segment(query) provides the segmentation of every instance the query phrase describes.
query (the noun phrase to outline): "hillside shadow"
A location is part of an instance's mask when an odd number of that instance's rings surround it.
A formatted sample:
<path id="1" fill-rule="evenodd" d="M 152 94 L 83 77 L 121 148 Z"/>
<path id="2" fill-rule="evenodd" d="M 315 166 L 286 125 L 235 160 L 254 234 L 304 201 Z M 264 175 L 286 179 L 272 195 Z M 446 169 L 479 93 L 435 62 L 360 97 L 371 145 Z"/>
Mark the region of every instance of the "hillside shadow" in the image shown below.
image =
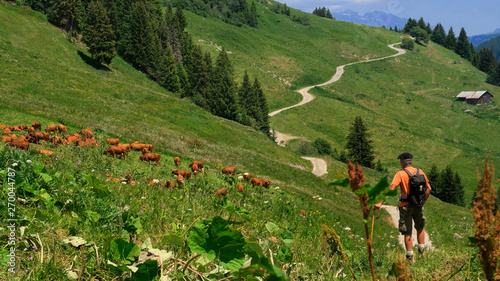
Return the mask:
<path id="1" fill-rule="evenodd" d="M 84 62 L 96 69 L 99 70 L 106 71 L 110 71 L 112 70 L 108 67 L 104 65 L 100 64 L 96 64 L 94 60 L 91 57 L 84 53 L 79 50 L 77 52 L 78 54 Z"/>

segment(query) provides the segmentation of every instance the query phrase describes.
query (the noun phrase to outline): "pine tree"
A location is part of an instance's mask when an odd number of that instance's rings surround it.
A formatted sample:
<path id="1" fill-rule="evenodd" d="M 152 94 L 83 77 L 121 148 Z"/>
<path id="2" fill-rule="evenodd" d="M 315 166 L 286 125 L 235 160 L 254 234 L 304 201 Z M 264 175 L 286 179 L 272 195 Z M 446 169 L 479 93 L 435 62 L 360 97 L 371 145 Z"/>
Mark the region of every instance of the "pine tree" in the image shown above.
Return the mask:
<path id="1" fill-rule="evenodd" d="M 452 27 L 450 27 L 450 28 L 444 42 L 444 44 L 443 46 L 451 50 L 454 50 L 456 45 L 456 43 L 457 41 Z"/>
<path id="2" fill-rule="evenodd" d="M 233 68 L 226 51 L 223 49 L 217 59 L 214 73 L 213 90 L 213 98 L 209 102 L 213 114 L 230 120 L 236 120 L 239 112 L 238 104 L 236 94 L 236 86 L 234 80 Z"/>
<path id="3" fill-rule="evenodd" d="M 357 116 L 354 121 L 351 127 L 347 136 L 347 140 L 346 149 L 350 158 L 351 162 L 356 162 L 363 166 L 373 168 L 373 162 L 375 158 L 372 145 L 373 141 L 369 139 L 370 135 L 367 128 L 365 126 L 361 117 Z"/>
<path id="4" fill-rule="evenodd" d="M 64 31 L 70 33 L 74 30 L 75 26 L 75 13 L 77 5 L 77 0 L 51 0 L 50 4 L 50 8 L 47 15 L 49 22 L 57 26 L 62 27 Z"/>
<path id="5" fill-rule="evenodd" d="M 82 40 L 87 46 L 94 62 L 98 65 L 103 64 L 101 63 L 110 64 L 115 54 L 115 47 L 116 43 L 114 39 L 114 33 L 105 8 L 100 1 L 92 1 L 87 8 L 86 15 L 84 23 L 85 29 L 82 35 Z"/>
<path id="6" fill-rule="evenodd" d="M 432 188 L 431 193 L 434 197 L 441 198 L 440 194 L 442 189 L 441 179 L 440 174 L 436 165 L 434 163 L 431 168 L 431 169 L 427 175 L 430 184 Z"/>
<path id="7" fill-rule="evenodd" d="M 461 179 L 458 173 L 455 173 L 453 184 L 454 198 L 455 196 L 456 205 L 464 207 L 465 206 L 464 197 L 464 187 L 462 183 L 461 184 Z"/>
<path id="8" fill-rule="evenodd" d="M 191 53 L 189 64 L 186 66 L 190 83 L 191 91 L 190 96 L 201 95 L 204 99 L 207 93 L 209 86 L 209 78 L 208 68 L 200 45 L 195 45 Z"/>
<path id="9" fill-rule="evenodd" d="M 270 122 L 269 117 L 269 110 L 266 98 L 262 89 L 260 83 L 256 77 L 253 84 L 254 95 L 257 100 L 257 106 L 255 114 L 255 118 L 257 121 L 259 130 L 265 134 L 269 138 L 273 140 L 270 130 L 271 130 Z"/>
<path id="10" fill-rule="evenodd" d="M 251 4 L 248 16 L 248 25 L 252 27 L 257 27 L 258 25 L 257 17 L 258 17 L 257 9 L 254 1 L 252 1 L 252 4 Z"/>
<path id="11" fill-rule="evenodd" d="M 445 31 L 441 23 L 437 23 L 433 31 L 432 30 L 431 40 L 436 43 L 444 46 L 446 35 Z"/>
<path id="12" fill-rule="evenodd" d="M 421 29 L 426 30 L 426 25 L 424 20 L 422 16 L 417 23 L 417 27 L 418 25 Z"/>
<path id="13" fill-rule="evenodd" d="M 454 188 L 454 175 L 452 170 L 450 166 L 447 166 L 441 173 L 441 179 L 442 189 L 440 193 L 440 197 L 439 197 L 442 201 L 453 204 L 457 204 L 457 199 L 455 195 L 456 195 Z"/>
<path id="14" fill-rule="evenodd" d="M 257 105 L 256 103 L 257 101 L 255 96 L 255 92 L 253 91 L 252 87 L 247 71 L 245 71 L 244 75 L 243 80 L 238 90 L 239 103 L 241 111 L 242 124 L 247 125 L 252 125 L 250 118 L 257 119 L 255 114 Z"/>
<path id="15" fill-rule="evenodd" d="M 182 63 L 178 63 L 176 64 L 177 68 L 177 73 L 179 78 L 180 84 L 180 88 L 181 96 L 184 96 L 186 91 L 190 91 L 190 85 L 186 70 L 185 69 Z"/>
<path id="16" fill-rule="evenodd" d="M 409 33 L 413 27 L 414 27 L 418 25 L 416 20 L 411 18 L 409 18 L 406 23 L 403 29 L 403 33 Z"/>
<path id="17" fill-rule="evenodd" d="M 471 57 L 470 48 L 470 44 L 467 38 L 466 32 L 464 28 L 462 26 L 455 48 L 455 53 L 456 53 L 463 58 L 470 61 Z"/>
<path id="18" fill-rule="evenodd" d="M 479 51 L 478 58 L 479 61 L 478 65 L 478 69 L 490 75 L 494 73 L 496 69 L 496 64 L 497 64 L 495 56 L 493 50 L 489 48 L 483 48 Z"/>
<path id="19" fill-rule="evenodd" d="M 333 19 L 333 17 L 329 9 L 327 9 L 326 16 L 326 18 L 331 19 Z"/>

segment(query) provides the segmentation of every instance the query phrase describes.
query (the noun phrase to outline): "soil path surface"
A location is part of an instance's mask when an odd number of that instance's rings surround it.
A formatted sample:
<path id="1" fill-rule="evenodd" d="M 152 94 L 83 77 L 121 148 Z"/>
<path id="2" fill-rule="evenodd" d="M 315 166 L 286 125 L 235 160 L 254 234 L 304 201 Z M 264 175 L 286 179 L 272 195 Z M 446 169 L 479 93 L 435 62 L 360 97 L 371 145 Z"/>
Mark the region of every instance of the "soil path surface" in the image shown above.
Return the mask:
<path id="1" fill-rule="evenodd" d="M 399 48 L 393 47 L 401 42 L 389 45 L 388 47 L 398 52 L 396 54 L 384 57 L 345 64 L 337 67 L 335 75 L 328 81 L 324 83 L 303 88 L 297 91 L 303 96 L 302 101 L 294 105 L 283 108 L 269 113 L 270 118 L 271 117 L 283 111 L 300 106 L 311 102 L 315 97 L 307 91 L 317 86 L 325 86 L 334 83 L 340 79 L 344 72 L 344 67 L 355 64 L 376 61 L 401 55 L 405 53 L 405 50 Z M 318 158 L 306 157 L 301 158 L 311 161 L 313 165 L 313 169 L 312 173 L 319 177 L 327 173 L 327 163 L 322 159 Z M 287 140 L 298 138 L 308 140 L 303 137 L 298 137 L 281 133 L 275 131 L 276 137 L 276 141 L 280 146 L 285 146 Z"/>
<path id="2" fill-rule="evenodd" d="M 399 220 L 399 212 L 397 207 L 393 206 L 383 205 L 382 208 L 386 210 L 391 216 L 394 226 L 394 227 L 398 228 Z M 425 241 L 424 243 L 426 250 L 433 250 L 434 248 L 430 239 L 427 232 L 426 232 L 424 228 L 425 237 Z M 413 228 L 412 233 L 412 241 L 414 246 L 418 244 L 418 242 L 415 228 Z M 399 235 L 399 242 L 402 246 L 404 250 L 405 248 L 404 239 L 404 235 Z"/>

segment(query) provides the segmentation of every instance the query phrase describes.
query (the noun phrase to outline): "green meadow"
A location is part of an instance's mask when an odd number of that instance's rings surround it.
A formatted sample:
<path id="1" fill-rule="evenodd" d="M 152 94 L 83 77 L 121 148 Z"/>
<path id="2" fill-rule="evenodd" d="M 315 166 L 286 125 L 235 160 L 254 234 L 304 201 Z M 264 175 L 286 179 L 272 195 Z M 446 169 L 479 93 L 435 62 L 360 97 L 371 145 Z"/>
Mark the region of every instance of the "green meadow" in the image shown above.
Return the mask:
<path id="1" fill-rule="evenodd" d="M 39 121 L 43 124 L 64 123 L 72 133 L 84 128 L 92 128 L 101 145 L 92 149 L 72 146 L 30 145 L 56 152 L 54 157 L 47 157 L 32 150 L 26 153 L 0 145 L 0 177 L 3 181 L 2 210 L 6 210 L 8 169 L 16 169 L 16 212 L 19 226 L 24 227 L 16 247 L 18 273 L 0 272 L 1 278 L 13 277 L 17 280 L 65 280 L 76 274 L 85 280 L 121 280 L 131 272 L 118 277 L 107 262 L 122 262 L 114 253 L 116 239 L 129 240 L 131 233 L 146 249 L 158 249 L 170 256 L 159 271 L 175 280 L 219 280 L 232 273 L 220 269 L 224 259 L 198 259 L 190 246 L 197 223 L 219 216 L 250 242 L 257 242 L 262 252 L 262 265 L 267 259 L 293 280 L 352 280 L 347 265 L 321 242 L 321 224 L 331 226 L 339 235 L 350 264 L 359 280 L 370 279 L 361 211 L 357 197 L 348 189 L 328 185 L 332 180 L 347 178 L 347 166 L 326 155 L 328 174 L 320 178 L 311 175 L 312 165 L 292 149 L 279 147 L 262 134 L 240 124 L 213 116 L 190 102 L 163 89 L 118 57 L 105 69 L 97 69 L 88 64 L 89 55 L 85 48 L 48 23 L 44 15 L 0 2 L 0 124 L 19 125 Z M 312 89 L 316 99 L 307 105 L 280 113 L 271 119 L 275 130 L 313 140 L 320 137 L 330 141 L 333 148 L 342 149 L 349 126 L 356 115 L 360 115 L 371 130 L 377 157 L 389 171 L 389 178 L 398 169 L 397 154 L 406 150 L 414 153 L 416 165 L 428 170 L 433 162 L 441 168 L 449 165 L 462 176 L 469 202 L 477 181 L 475 172 L 489 152 L 492 164 L 498 164 L 499 143 L 498 110 L 495 104 L 471 107 L 453 100 L 461 90 L 486 89 L 494 94 L 499 89 L 485 83 L 485 75 L 468 64 L 453 64 L 460 58 L 437 45 L 430 43 L 400 57 L 347 67 L 341 80 L 323 89 Z M 400 35 L 384 29 L 328 20 L 301 13 L 310 22 L 306 27 L 258 4 L 259 28 L 237 27 L 186 12 L 193 40 L 214 53 L 221 47 L 227 49 L 239 80 L 246 71 L 261 80 L 271 110 L 296 103 L 302 98 L 294 90 L 329 80 L 338 65 L 394 54 L 386 45 L 398 41 Z M 409 266 L 415 280 L 431 280 L 451 277 L 459 267 L 462 271 L 453 277 L 456 281 L 469 269 L 469 276 L 476 276 L 480 271 L 475 249 L 468 244 L 472 223 L 470 209 L 449 205 L 432 197 L 426 205 L 427 229 L 436 249 Z M 377 276 L 382 280 L 396 280 L 388 274 L 403 249 L 397 242 L 398 233 L 386 212 L 376 212 L 373 252 Z M 159 167 L 139 161 L 139 152 L 131 151 L 126 159 L 103 156 L 108 137 L 119 138 L 124 144 L 136 141 L 153 143 L 162 160 Z M 181 158 L 181 169 L 187 170 L 191 160 L 205 161 L 205 171 L 185 182 L 182 190 L 148 185 L 148 179 L 175 180 L 172 170 L 178 169 L 173 162 L 175 155 Z M 245 172 L 272 181 L 269 190 L 253 186 L 237 178 Z M 137 183 L 133 186 L 106 181 L 106 173 L 119 179 L 129 172 Z M 385 175 L 365 168 L 366 183 L 375 184 Z M 62 241 L 72 235 L 87 240 L 84 246 L 75 248 Z M 237 175 L 228 177 L 219 172 L 224 166 L 236 166 Z M 213 193 L 224 186 L 230 191 L 225 200 Z M 2 226 L 2 242 L 7 240 L 7 228 Z M 5 242 L 0 248 L 3 258 L 8 250 Z M 237 192 L 237 184 L 244 184 L 244 193 Z M 475 115 L 466 115 L 463 110 L 474 109 Z M 9 216 L 3 211 L 0 216 L 4 222 Z M 464 239 L 453 239 L 455 233 Z M 202 273 L 202 278 L 190 269 Z"/>

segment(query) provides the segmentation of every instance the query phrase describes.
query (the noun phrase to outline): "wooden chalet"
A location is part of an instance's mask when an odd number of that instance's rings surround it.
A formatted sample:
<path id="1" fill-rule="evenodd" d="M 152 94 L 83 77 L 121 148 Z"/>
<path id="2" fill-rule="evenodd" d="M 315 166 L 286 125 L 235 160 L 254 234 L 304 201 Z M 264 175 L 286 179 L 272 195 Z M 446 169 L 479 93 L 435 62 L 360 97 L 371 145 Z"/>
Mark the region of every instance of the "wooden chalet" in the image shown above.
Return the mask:
<path id="1" fill-rule="evenodd" d="M 469 104 L 478 105 L 483 104 L 487 104 L 493 102 L 493 95 L 487 91 L 463 91 L 455 98 L 460 101 L 464 101 L 468 103 Z"/>

